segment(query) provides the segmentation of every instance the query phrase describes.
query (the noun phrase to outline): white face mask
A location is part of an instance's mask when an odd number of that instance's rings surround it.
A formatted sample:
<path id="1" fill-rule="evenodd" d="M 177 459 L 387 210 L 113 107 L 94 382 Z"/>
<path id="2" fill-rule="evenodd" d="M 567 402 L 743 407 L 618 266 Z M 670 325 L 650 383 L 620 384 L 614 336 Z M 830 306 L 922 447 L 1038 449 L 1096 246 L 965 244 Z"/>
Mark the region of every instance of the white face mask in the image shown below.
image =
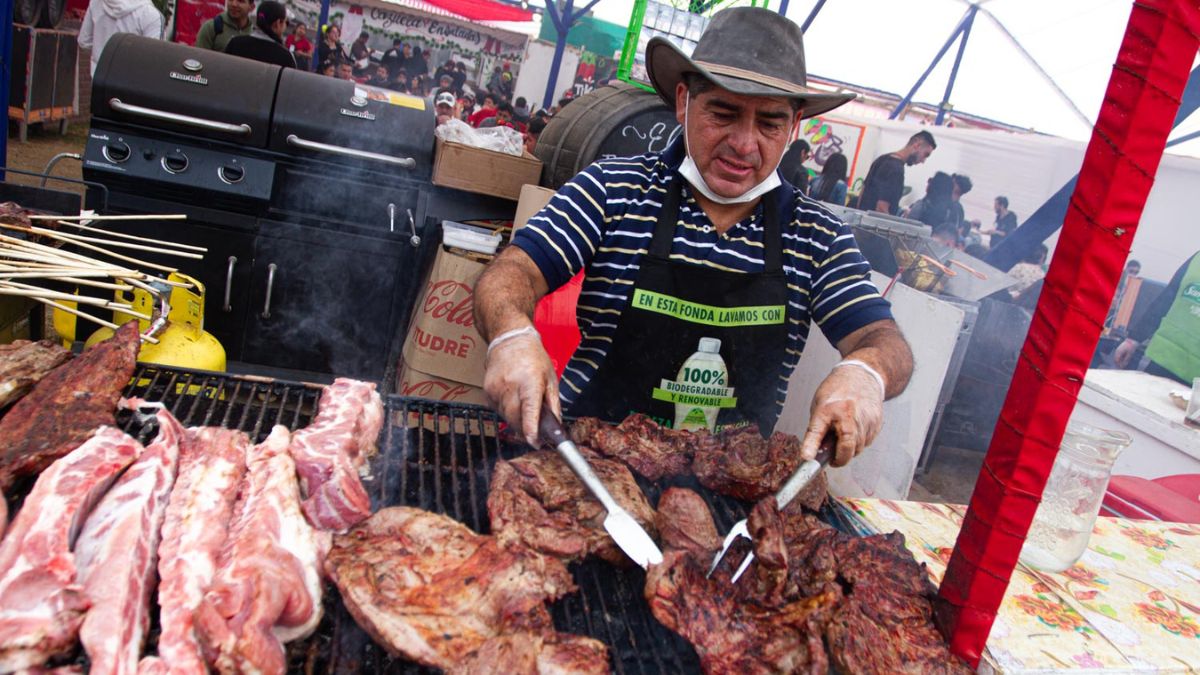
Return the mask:
<path id="1" fill-rule="evenodd" d="M 739 196 L 733 197 L 724 197 L 717 194 L 708 186 L 690 153 L 690 142 L 687 136 L 687 109 L 690 105 L 690 92 L 685 94 L 685 109 L 684 132 L 687 154 L 679 169 L 682 176 L 702 195 L 713 202 L 724 205 L 747 203 L 757 199 L 768 192 L 780 186 L 782 182 L 778 175 L 777 169 L 782 159 L 782 155 L 774 168 L 764 180 Z M 790 136 L 790 127 L 787 135 Z"/>

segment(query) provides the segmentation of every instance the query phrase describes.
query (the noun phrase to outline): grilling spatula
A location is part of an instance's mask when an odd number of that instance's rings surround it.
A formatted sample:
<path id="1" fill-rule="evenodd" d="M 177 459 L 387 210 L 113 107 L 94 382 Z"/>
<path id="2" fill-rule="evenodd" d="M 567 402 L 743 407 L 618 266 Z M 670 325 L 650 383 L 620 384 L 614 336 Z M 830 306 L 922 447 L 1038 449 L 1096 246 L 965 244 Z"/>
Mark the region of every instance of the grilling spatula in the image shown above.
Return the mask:
<path id="1" fill-rule="evenodd" d="M 830 430 L 823 439 L 813 460 L 805 460 L 775 493 L 778 510 L 783 511 L 794 497 L 808 485 L 818 472 L 827 466 L 835 451 L 837 439 L 835 431 Z M 751 540 L 747 525 L 747 519 L 743 518 L 732 527 L 724 540 L 721 550 L 716 554 L 706 576 L 711 576 L 733 543 L 741 536 Z M 736 582 L 749 566 L 755 556 L 751 550 L 731 578 L 731 583 Z"/>
<path id="2" fill-rule="evenodd" d="M 568 438 L 560 421 L 548 407 L 543 406 L 540 416 L 539 429 L 541 438 L 551 444 L 564 459 L 572 470 L 608 512 L 602 525 L 622 551 L 644 569 L 651 564 L 660 564 L 663 559 L 662 553 L 654 541 L 636 520 L 619 505 L 572 441 Z"/>

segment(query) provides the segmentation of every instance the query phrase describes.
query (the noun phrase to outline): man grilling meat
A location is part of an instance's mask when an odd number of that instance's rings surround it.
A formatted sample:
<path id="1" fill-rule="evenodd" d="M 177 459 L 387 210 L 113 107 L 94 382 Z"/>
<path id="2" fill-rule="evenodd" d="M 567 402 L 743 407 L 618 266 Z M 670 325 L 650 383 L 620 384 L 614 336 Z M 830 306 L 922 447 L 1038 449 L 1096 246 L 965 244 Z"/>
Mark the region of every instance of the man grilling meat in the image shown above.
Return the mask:
<path id="1" fill-rule="evenodd" d="M 489 343 L 484 388 L 502 415 L 533 442 L 543 401 L 553 411 L 617 422 L 632 412 L 644 412 L 664 424 L 675 418 L 676 397 L 681 368 L 703 338 L 717 338 L 729 375 L 702 400 L 718 406 L 717 426 L 757 423 L 764 433 L 773 429 L 811 323 L 815 322 L 844 357 L 818 387 L 801 451 L 811 459 L 827 429 L 838 433 L 835 465 L 845 464 L 873 440 L 882 426 L 882 401 L 903 391 L 911 373 L 912 355 L 885 301 L 869 279 L 869 268 L 846 225 L 781 179 L 776 168 L 800 120 L 827 112 L 851 100 L 854 94 L 826 93 L 807 88 L 801 30 L 788 19 L 766 9 L 734 8 L 717 13 L 690 58 L 663 38 L 652 38 L 646 50 L 648 73 L 657 93 L 674 109 L 684 132 L 660 154 L 598 161 L 565 184 L 482 275 L 475 290 L 476 324 Z M 582 340 L 559 382 L 531 320 L 536 301 L 583 269 L 585 278 L 577 309 Z"/>

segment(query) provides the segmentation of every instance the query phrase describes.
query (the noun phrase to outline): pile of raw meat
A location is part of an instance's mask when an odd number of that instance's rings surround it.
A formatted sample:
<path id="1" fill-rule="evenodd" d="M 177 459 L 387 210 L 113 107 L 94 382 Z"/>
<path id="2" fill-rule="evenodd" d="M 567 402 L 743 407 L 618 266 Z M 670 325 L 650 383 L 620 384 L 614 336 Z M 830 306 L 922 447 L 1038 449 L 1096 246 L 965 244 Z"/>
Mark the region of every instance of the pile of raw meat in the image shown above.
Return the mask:
<path id="1" fill-rule="evenodd" d="M 0 462 L 0 483 L 7 488 L 36 474 L 37 478 L 0 543 L 0 673 L 37 668 L 72 658 L 81 642 L 93 673 L 202 673 L 207 671 L 281 673 L 286 669 L 284 643 L 310 635 L 322 616 L 322 565 L 329 546 L 329 531 L 345 530 L 371 515 L 360 478 L 383 421 L 382 403 L 373 384 L 341 379 L 324 389 L 313 423 L 294 434 L 279 425 L 257 446 L 242 432 L 219 428 L 184 428 L 160 405 L 128 400 L 124 405 L 156 411 L 158 435 L 147 447 L 112 426 L 119 393 L 132 374 L 138 341 L 133 322 L 107 340 L 48 374 L 0 420 L 0 439 L 6 443 Z M 155 656 L 142 654 L 154 610 L 159 629 Z"/>

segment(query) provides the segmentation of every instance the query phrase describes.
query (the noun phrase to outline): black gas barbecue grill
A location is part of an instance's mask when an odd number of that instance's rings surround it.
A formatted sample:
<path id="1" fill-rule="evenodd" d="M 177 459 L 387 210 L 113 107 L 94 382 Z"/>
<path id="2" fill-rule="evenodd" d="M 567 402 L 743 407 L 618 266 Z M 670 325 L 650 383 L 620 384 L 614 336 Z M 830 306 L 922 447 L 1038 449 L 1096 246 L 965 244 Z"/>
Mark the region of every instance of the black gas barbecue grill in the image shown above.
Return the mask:
<path id="1" fill-rule="evenodd" d="M 370 479 L 365 482 L 375 510 L 384 506 L 407 505 L 450 516 L 483 534 L 490 531 L 486 502 L 492 468 L 498 459 L 516 457 L 529 449 L 502 441 L 494 432 L 499 418 L 492 411 L 476 406 L 392 396 L 385 397 L 386 417 Z M 557 629 L 593 637 L 609 645 L 613 672 L 622 674 L 699 673 L 699 661 L 692 646 L 654 620 L 642 595 L 646 573 L 635 566 L 623 569 L 597 559 L 569 565 L 579 591 L 550 605 Z M 317 386 L 140 364 L 125 395 L 161 402 L 186 426 L 212 425 L 243 430 L 256 442 L 263 440 L 277 422 L 294 430 L 309 424 L 321 391 Z M 438 672 L 393 657 L 369 639 L 341 605 L 337 590 L 328 584 L 325 596 L 326 616 L 315 635 L 288 647 L 291 672 L 421 674 Z M 707 499 L 721 533 L 747 514 L 745 503 L 715 495 L 685 478 L 672 483 L 693 488 Z M 125 429 L 145 442 L 154 436 L 153 422 L 144 426 L 135 415 L 124 411 L 118 419 Z M 668 484 L 657 484 L 637 478 L 653 504 Z M 836 511 L 827 506 L 821 515 L 824 520 L 847 529 Z"/>
<path id="2" fill-rule="evenodd" d="M 139 214 L 187 214 L 188 220 L 106 223 L 119 231 L 208 247 L 203 262 L 145 255 L 150 261 L 176 266 L 206 286 L 205 328 L 224 345 L 232 371 L 328 382 L 334 373 L 389 383 L 424 267 L 433 256 L 441 220 L 511 219 L 515 203 L 431 185 L 435 116 L 429 100 L 374 90 L 346 81 L 129 34 L 117 34 L 106 46 L 94 74 L 91 124 L 84 156 L 83 175 L 109 189 L 109 212 Z"/>

